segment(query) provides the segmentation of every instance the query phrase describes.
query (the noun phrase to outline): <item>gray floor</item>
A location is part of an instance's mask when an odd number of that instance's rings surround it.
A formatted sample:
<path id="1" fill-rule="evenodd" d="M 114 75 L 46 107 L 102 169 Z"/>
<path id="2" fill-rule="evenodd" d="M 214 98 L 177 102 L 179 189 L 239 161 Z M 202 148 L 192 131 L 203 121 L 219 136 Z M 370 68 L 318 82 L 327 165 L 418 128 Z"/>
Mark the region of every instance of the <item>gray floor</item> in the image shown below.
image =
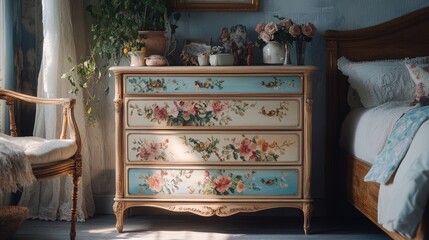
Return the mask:
<path id="1" fill-rule="evenodd" d="M 362 218 L 354 218 L 350 220 L 344 220 L 340 222 L 328 221 L 321 218 L 312 219 L 312 234 L 304 235 L 302 229 L 302 219 L 297 217 L 242 216 L 238 215 L 226 218 L 214 217 L 208 218 L 196 216 L 182 216 L 178 215 L 168 216 L 139 216 L 129 217 L 125 219 L 124 233 L 117 233 L 115 229 L 115 215 L 99 215 L 77 225 L 77 239 L 134 239 L 157 240 L 226 240 L 236 239 L 240 240 L 283 239 L 292 239 L 349 240 L 385 240 L 390 239 L 376 227 Z M 51 240 L 68 239 L 69 222 L 54 222 L 34 220 L 26 220 L 12 239 L 18 240 L 29 239 L 46 239 Z"/>

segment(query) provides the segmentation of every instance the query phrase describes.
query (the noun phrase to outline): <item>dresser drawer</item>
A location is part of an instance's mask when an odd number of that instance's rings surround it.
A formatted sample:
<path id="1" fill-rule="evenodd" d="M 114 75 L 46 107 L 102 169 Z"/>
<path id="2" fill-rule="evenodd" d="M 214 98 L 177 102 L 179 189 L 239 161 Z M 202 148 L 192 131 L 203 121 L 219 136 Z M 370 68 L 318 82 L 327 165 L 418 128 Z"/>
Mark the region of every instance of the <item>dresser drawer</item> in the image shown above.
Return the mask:
<path id="1" fill-rule="evenodd" d="M 156 198 L 161 197 L 165 199 L 174 198 L 183 198 L 187 199 L 198 198 L 213 198 L 217 199 L 221 198 L 254 197 L 258 198 L 277 197 L 283 197 L 297 198 L 301 197 L 301 172 L 300 168 L 287 167 L 274 169 L 272 168 L 232 168 L 223 169 L 213 168 L 197 168 L 193 167 L 185 168 L 147 168 L 131 167 L 127 169 L 128 189 L 127 196 L 151 197 Z"/>
<path id="2" fill-rule="evenodd" d="M 217 131 L 177 131 L 173 132 L 159 131 L 143 131 L 135 132 L 131 131 L 126 133 L 127 157 L 128 163 L 133 164 L 149 163 L 168 164 L 182 163 L 205 164 L 237 164 L 241 165 L 246 164 L 262 164 L 266 165 L 275 164 L 292 164 L 296 165 L 301 163 L 302 144 L 301 131 L 278 131 L 274 132 L 230 131 L 224 133 Z"/>
<path id="3" fill-rule="evenodd" d="M 125 94 L 146 94 L 169 93 L 201 93 L 208 94 L 231 93 L 265 93 L 270 94 L 274 93 L 295 94 L 302 94 L 302 83 L 301 76 L 297 75 L 285 76 L 209 76 L 172 76 L 150 75 L 141 76 L 135 75 L 125 75 Z"/>
<path id="4" fill-rule="evenodd" d="M 235 128 L 239 127 L 249 129 L 267 129 L 271 128 L 282 129 L 301 129 L 302 101 L 300 97 L 291 97 L 274 99 L 260 98 L 211 98 L 189 98 L 181 97 L 180 99 L 164 98 L 126 98 L 126 128 L 156 128 L 160 129 L 199 128 L 205 127 L 210 128 Z"/>

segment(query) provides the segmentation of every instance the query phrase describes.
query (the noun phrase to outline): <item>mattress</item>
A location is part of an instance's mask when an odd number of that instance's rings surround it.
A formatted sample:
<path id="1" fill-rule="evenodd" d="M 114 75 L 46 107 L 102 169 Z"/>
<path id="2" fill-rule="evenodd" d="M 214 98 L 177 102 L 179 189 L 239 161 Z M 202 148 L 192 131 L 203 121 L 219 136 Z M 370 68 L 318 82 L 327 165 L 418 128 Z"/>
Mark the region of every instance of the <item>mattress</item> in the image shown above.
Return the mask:
<path id="1" fill-rule="evenodd" d="M 388 102 L 378 106 L 370 108 L 356 108 L 352 109 L 343 122 L 339 143 L 341 148 L 350 154 L 367 163 L 372 164 L 383 147 L 389 135 L 397 120 L 407 111 L 412 108 L 407 102 L 392 101 L 394 102 Z"/>
<path id="2" fill-rule="evenodd" d="M 394 176 L 393 181 L 387 184 L 381 184 L 378 201 L 378 223 L 388 230 L 396 232 L 409 238 L 413 238 L 420 222 L 428 199 L 429 191 L 429 149 L 427 146 L 427 137 L 429 133 L 429 121 L 425 121 L 422 125 L 414 137 L 410 146 L 397 171 Z M 387 139 L 397 120 L 407 111 L 412 108 L 407 102 L 389 102 L 379 106 L 367 109 L 361 108 L 354 108 L 347 116 L 343 124 L 340 139 L 340 146 L 349 153 L 371 165 L 376 159 L 379 152 L 381 152 Z"/>

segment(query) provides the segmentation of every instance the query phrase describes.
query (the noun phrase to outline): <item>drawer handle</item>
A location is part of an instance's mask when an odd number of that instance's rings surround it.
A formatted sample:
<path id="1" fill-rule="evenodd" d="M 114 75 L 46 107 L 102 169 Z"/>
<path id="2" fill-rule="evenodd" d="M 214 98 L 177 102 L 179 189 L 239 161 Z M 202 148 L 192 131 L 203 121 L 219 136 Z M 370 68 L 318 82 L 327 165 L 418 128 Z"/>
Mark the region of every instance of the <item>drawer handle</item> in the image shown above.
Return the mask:
<path id="1" fill-rule="evenodd" d="M 273 77 L 274 80 L 269 82 L 261 81 L 261 86 L 263 86 L 269 88 L 279 89 L 284 84 L 286 84 L 286 87 L 293 88 L 295 87 L 295 82 L 294 80 L 288 81 L 290 82 L 282 81 L 283 80 L 276 78 L 278 77 Z"/>
<path id="2" fill-rule="evenodd" d="M 281 87 L 282 83 L 283 82 L 279 81 L 276 79 L 275 81 L 271 81 L 266 83 L 263 81 L 261 83 L 262 86 L 269 88 L 277 88 Z"/>
<path id="3" fill-rule="evenodd" d="M 199 88 L 212 89 L 216 87 L 217 88 L 221 90 L 222 88 L 223 90 L 223 84 L 224 80 L 213 80 L 210 78 L 209 78 L 203 82 L 201 81 L 195 81 L 194 84 Z"/>
<path id="4" fill-rule="evenodd" d="M 150 81 L 146 83 L 148 89 L 152 89 L 151 90 L 160 88 L 164 88 L 164 82 L 159 79 L 158 79 L 154 81 Z"/>
<path id="5" fill-rule="evenodd" d="M 281 122 L 282 118 L 286 116 L 288 111 L 289 110 L 288 105 L 286 102 L 282 102 L 278 108 L 271 110 L 267 110 L 266 111 L 265 106 L 262 107 L 259 113 L 265 116 L 270 117 L 277 117 Z"/>
<path id="6" fill-rule="evenodd" d="M 276 110 L 271 110 L 267 111 L 266 112 L 265 107 L 262 107 L 261 111 L 260 113 L 265 116 L 278 116 L 279 112 L 279 111 L 278 107 Z"/>

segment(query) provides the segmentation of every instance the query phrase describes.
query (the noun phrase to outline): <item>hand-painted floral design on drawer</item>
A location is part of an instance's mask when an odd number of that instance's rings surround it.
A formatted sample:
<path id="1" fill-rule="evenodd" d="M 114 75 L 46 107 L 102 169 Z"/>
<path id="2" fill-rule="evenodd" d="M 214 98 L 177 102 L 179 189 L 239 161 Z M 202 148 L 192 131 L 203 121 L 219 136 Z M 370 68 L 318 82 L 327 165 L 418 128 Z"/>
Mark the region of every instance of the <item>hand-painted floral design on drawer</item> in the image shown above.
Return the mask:
<path id="1" fill-rule="evenodd" d="M 300 174 L 299 169 L 294 168 L 282 169 L 169 169 L 137 168 L 130 168 L 128 171 L 128 195 L 143 195 L 154 196 L 161 195 L 164 197 L 178 197 L 195 198 L 203 196 L 206 197 L 216 197 L 223 196 L 227 197 L 242 196 L 283 196 L 300 197 Z"/>
<path id="2" fill-rule="evenodd" d="M 129 94 L 137 94 L 176 93 L 262 93 L 285 93 L 298 94 L 302 92 L 301 76 L 234 76 L 214 76 L 210 77 L 204 76 L 199 77 L 191 76 L 180 77 L 158 76 L 128 76 L 125 81 L 126 93 Z"/>
<path id="3" fill-rule="evenodd" d="M 282 127 L 297 128 L 301 127 L 301 98 L 289 98 L 276 100 L 270 99 L 257 99 L 245 99 L 241 100 L 227 99 L 185 99 L 181 100 L 167 99 L 142 100 L 136 99 L 127 99 L 127 127 L 157 127 L 175 129 L 178 127 L 219 127 L 238 127 L 255 128 L 259 129 L 260 127 L 269 128 L 278 128 Z"/>
<path id="4" fill-rule="evenodd" d="M 129 162 L 136 163 L 151 163 L 155 162 L 162 163 L 184 163 L 188 162 L 193 163 L 210 163 L 217 164 L 222 163 L 229 164 L 233 163 L 242 164 L 252 164 L 283 163 L 296 164 L 300 162 L 301 150 L 301 132 L 274 132 L 270 133 L 250 132 L 231 132 L 225 133 L 204 131 L 206 132 L 149 132 L 127 133 L 127 157 Z"/>

